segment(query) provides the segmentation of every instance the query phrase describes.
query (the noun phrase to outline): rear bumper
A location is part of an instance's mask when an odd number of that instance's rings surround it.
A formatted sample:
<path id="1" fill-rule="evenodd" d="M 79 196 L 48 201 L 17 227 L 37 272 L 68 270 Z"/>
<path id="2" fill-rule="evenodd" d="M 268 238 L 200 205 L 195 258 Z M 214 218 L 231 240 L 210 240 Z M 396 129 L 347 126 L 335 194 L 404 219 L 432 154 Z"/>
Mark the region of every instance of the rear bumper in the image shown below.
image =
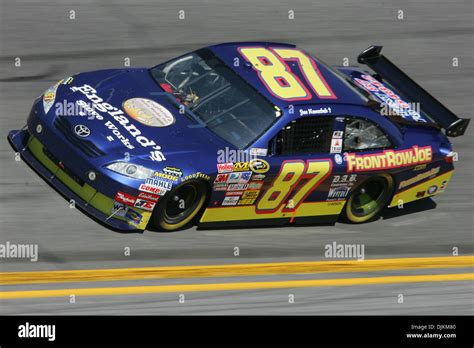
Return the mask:
<path id="1" fill-rule="evenodd" d="M 122 217 L 112 215 L 112 208 L 115 200 L 104 195 L 86 183 L 82 187 L 77 183 L 64 171 L 46 156 L 43 152 L 43 145 L 26 130 L 14 130 L 9 132 L 8 136 L 8 140 L 13 149 L 20 154 L 22 159 L 46 182 L 69 201 L 73 200 L 76 207 L 95 220 L 109 228 L 122 231 L 144 230 L 152 213 L 133 208 L 141 217 L 140 223 L 134 223 Z"/>
<path id="2" fill-rule="evenodd" d="M 454 168 L 446 172 L 431 179 L 422 182 L 406 189 L 402 189 L 395 193 L 393 197 L 391 202 L 388 207 L 391 208 L 399 205 L 434 196 L 444 192 L 450 181 L 454 172 Z"/>

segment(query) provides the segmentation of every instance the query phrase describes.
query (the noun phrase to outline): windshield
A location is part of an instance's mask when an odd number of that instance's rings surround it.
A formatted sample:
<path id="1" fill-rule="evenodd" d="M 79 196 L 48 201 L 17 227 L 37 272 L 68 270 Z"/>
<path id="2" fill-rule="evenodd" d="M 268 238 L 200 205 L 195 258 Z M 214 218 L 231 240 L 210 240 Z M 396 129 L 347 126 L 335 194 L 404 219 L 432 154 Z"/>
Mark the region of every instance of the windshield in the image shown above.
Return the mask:
<path id="1" fill-rule="evenodd" d="M 171 93 L 183 104 L 187 107 L 213 132 L 238 148 L 244 148 L 252 143 L 273 124 L 279 114 L 278 109 L 274 106 L 223 63 L 208 49 L 203 49 L 157 66 L 151 69 L 152 76 L 165 91 Z"/>

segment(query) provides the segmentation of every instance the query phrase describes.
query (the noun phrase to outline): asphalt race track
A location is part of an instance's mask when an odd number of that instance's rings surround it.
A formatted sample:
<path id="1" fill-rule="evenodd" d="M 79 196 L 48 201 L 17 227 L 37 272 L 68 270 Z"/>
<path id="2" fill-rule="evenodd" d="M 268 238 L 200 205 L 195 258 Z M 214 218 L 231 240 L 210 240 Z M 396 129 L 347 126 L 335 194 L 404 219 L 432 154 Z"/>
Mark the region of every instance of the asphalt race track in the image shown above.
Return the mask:
<path id="1" fill-rule="evenodd" d="M 385 55 L 461 117 L 472 117 L 474 88 L 473 43 L 473 4 L 471 0 L 439 1 L 390 1 L 386 0 L 340 1 L 196 1 L 62 1 L 0 0 L 0 43 L 0 243 L 38 244 L 39 258 L 37 262 L 23 259 L 1 259 L 1 272 L 17 272 L 79 270 L 67 283 L 65 274 L 46 272 L 43 283 L 31 281 L 39 274 L 0 276 L 0 314 L 403 314 L 473 314 L 473 215 L 473 143 L 474 123 L 464 137 L 452 139 L 459 156 L 454 177 L 445 193 L 434 199 L 385 212 L 383 219 L 369 224 L 324 226 L 211 230 L 191 229 L 170 234 L 153 232 L 123 234 L 108 230 L 74 209 L 15 156 L 6 139 L 9 130 L 24 127 L 33 99 L 58 80 L 77 72 L 123 66 L 127 57 L 133 66 L 149 66 L 202 46 L 227 41 L 277 41 L 294 43 L 332 64 L 342 65 L 345 56 L 355 65 L 358 53 L 371 44 L 383 45 Z M 364 244 L 366 260 L 426 258 L 426 262 L 387 266 L 387 261 L 375 262 L 372 269 L 358 269 L 357 261 L 349 261 L 349 270 L 324 257 L 324 245 L 333 243 Z M 219 270 L 194 274 L 199 265 L 221 265 Z M 83 270 L 124 269 L 123 273 L 108 275 Z M 191 270 L 181 274 L 174 269 L 161 269 L 167 266 L 190 266 Z M 276 271 L 266 266 L 248 266 L 263 263 L 283 263 Z M 444 261 L 439 257 L 454 259 L 453 248 L 459 250 L 459 262 Z M 150 274 L 140 272 L 143 267 L 159 268 Z M 228 264 L 237 264 L 239 271 L 232 272 Z M 179 10 L 184 10 L 185 20 L 178 19 Z M 288 19 L 288 10 L 294 10 L 294 20 Z M 326 267 L 314 260 L 335 263 Z M 404 20 L 397 19 L 399 10 L 403 10 Z M 459 65 L 453 68 L 453 57 L 458 58 Z M 21 58 L 21 66 L 15 66 L 16 57 Z M 180 304 L 180 294 L 184 294 L 185 302 Z M 71 11 L 75 11 L 75 19 L 70 19 Z M 77 295 L 71 304 L 70 295 Z M 233 255 L 238 246 L 239 256 Z M 304 265 L 288 264 L 299 261 Z"/>

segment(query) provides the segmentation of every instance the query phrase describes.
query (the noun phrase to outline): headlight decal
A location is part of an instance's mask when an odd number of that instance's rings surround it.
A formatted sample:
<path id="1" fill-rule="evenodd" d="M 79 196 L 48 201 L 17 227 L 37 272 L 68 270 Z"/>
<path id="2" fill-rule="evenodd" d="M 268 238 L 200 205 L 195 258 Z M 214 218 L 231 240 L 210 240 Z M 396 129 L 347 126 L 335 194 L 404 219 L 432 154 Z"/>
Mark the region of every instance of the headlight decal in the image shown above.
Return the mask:
<path id="1" fill-rule="evenodd" d="M 125 162 L 115 162 L 106 166 L 106 168 L 122 175 L 135 179 L 146 179 L 154 175 L 154 170 L 136 164 Z"/>
<path id="2" fill-rule="evenodd" d="M 65 82 L 70 81 L 68 80 L 72 78 L 67 78 L 69 79 L 63 80 L 63 79 L 59 81 L 54 85 L 50 87 L 44 92 L 42 100 L 43 100 L 43 107 L 45 114 L 47 114 L 53 105 L 55 101 L 56 97 L 56 93 L 59 85 L 65 81 Z"/>

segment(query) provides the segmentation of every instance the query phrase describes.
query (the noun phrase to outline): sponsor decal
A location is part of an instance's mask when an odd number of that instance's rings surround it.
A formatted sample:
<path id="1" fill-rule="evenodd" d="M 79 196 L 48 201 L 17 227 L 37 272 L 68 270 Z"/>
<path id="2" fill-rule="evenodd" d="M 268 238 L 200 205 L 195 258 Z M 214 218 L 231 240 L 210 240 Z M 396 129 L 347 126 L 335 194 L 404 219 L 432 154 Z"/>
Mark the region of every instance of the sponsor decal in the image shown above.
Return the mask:
<path id="1" fill-rule="evenodd" d="M 340 186 L 348 186 L 352 187 L 357 181 L 357 174 L 353 174 L 349 175 L 345 174 L 346 175 L 335 175 L 332 180 L 331 187 Z"/>
<path id="2" fill-rule="evenodd" d="M 403 167 L 418 164 L 431 162 L 432 158 L 432 150 L 431 146 L 422 147 L 414 146 L 409 149 L 396 151 L 392 150 L 386 150 L 381 153 L 368 154 L 364 155 L 359 155 L 355 153 L 347 153 L 347 171 L 352 172 L 382 170 L 386 169 Z"/>
<path id="3" fill-rule="evenodd" d="M 249 169 L 253 172 L 259 174 L 267 173 L 270 168 L 270 166 L 268 162 L 262 159 L 256 159 L 249 162 Z"/>
<path id="4" fill-rule="evenodd" d="M 145 181 L 145 184 L 150 186 L 153 187 L 159 188 L 165 191 L 168 191 L 172 189 L 173 184 L 166 180 L 163 180 L 159 178 L 153 177 L 149 178 L 148 177 Z"/>
<path id="5" fill-rule="evenodd" d="M 249 169 L 249 162 L 237 162 L 233 164 L 233 171 L 248 171 Z"/>
<path id="6" fill-rule="evenodd" d="M 122 133 L 118 130 L 117 126 L 110 121 L 106 121 L 105 126 L 110 130 L 111 130 L 115 137 L 123 143 L 123 145 L 129 149 L 133 149 L 136 147 L 131 144 L 129 139 L 122 135 Z M 110 140 L 109 136 L 108 138 L 110 142 Z M 113 138 L 112 136 L 112 140 L 114 140 Z"/>
<path id="7" fill-rule="evenodd" d="M 238 183 L 241 173 L 236 172 L 238 173 L 236 173 L 234 172 L 229 174 L 228 181 L 226 182 L 231 183 Z"/>
<path id="8" fill-rule="evenodd" d="M 339 200 L 343 200 L 348 196 L 350 189 L 354 186 L 357 181 L 357 174 L 352 174 L 350 175 L 347 174 L 343 175 L 335 175 L 332 180 L 328 193 L 327 201 Z"/>
<path id="9" fill-rule="evenodd" d="M 161 151 L 157 150 L 153 150 L 155 151 L 150 151 L 150 155 L 149 158 L 153 161 L 160 162 L 166 160 L 166 159 Z"/>
<path id="10" fill-rule="evenodd" d="M 343 131 L 334 131 L 332 137 L 334 139 L 342 139 L 343 137 Z"/>
<path id="11" fill-rule="evenodd" d="M 435 185 L 431 186 L 430 186 L 427 191 L 427 193 L 431 195 L 435 193 L 436 193 L 436 192 L 438 189 L 439 188 Z"/>
<path id="12" fill-rule="evenodd" d="M 414 177 L 411 178 L 400 182 L 399 189 L 401 189 L 411 185 L 425 179 L 429 178 L 438 174 L 440 170 L 440 167 L 436 167 L 426 172 L 422 173 L 419 174 Z"/>
<path id="13" fill-rule="evenodd" d="M 131 208 L 129 208 L 125 215 L 125 218 L 130 221 L 134 224 L 139 224 L 142 219 L 142 215 L 137 211 Z"/>
<path id="14" fill-rule="evenodd" d="M 192 179 L 202 179 L 209 180 L 212 178 L 208 175 L 200 172 L 198 172 L 189 175 L 183 178 L 182 177 L 182 181 L 184 181 Z"/>
<path id="15" fill-rule="evenodd" d="M 128 210 L 128 206 L 118 201 L 114 201 L 111 212 L 114 216 L 124 217 L 126 213 Z"/>
<path id="16" fill-rule="evenodd" d="M 341 153 L 342 151 L 342 139 L 336 138 L 332 138 L 331 141 L 330 153 Z"/>
<path id="17" fill-rule="evenodd" d="M 229 173 L 226 173 L 222 174 L 217 174 L 216 178 L 214 182 L 214 184 L 223 183 L 227 183 L 228 180 L 230 175 Z"/>
<path id="18" fill-rule="evenodd" d="M 44 92 L 43 97 L 43 107 L 45 114 L 47 114 L 53 105 L 56 98 L 56 94 L 58 86 L 62 83 L 63 80 L 60 80 L 54 85 L 50 87 Z"/>
<path id="19" fill-rule="evenodd" d="M 268 152 L 269 151 L 265 148 L 251 148 L 250 150 L 250 154 L 253 156 L 267 156 Z"/>
<path id="20" fill-rule="evenodd" d="M 249 185 L 248 188 L 252 190 L 259 190 L 261 189 L 263 185 L 263 181 L 251 181 L 250 183 L 249 181 Z"/>
<path id="21" fill-rule="evenodd" d="M 230 184 L 227 186 L 227 190 L 230 191 L 237 191 L 242 190 L 242 191 L 247 189 L 248 188 L 248 184 Z"/>
<path id="22" fill-rule="evenodd" d="M 122 126 L 139 145 L 145 148 L 151 148 L 150 154 L 149 158 L 154 161 L 164 161 L 166 158 L 161 151 L 161 147 L 153 141 L 142 135 L 142 133 L 129 119 L 123 111 L 105 102 L 102 98 L 97 95 L 97 91 L 89 85 L 85 84 L 81 86 L 74 86 L 70 87 L 70 91 L 82 93 L 93 105 L 95 110 L 107 114 Z M 99 120 L 104 118 L 100 116 Z"/>
<path id="23" fill-rule="evenodd" d="M 173 167 L 165 167 L 163 170 L 164 173 L 177 176 L 178 177 L 182 177 L 183 173 L 182 173 L 181 169 Z"/>
<path id="24" fill-rule="evenodd" d="M 426 120 L 420 115 L 419 111 L 410 104 L 401 99 L 402 98 L 373 77 L 369 75 L 364 74 L 359 78 L 355 78 L 354 81 L 367 91 L 372 94 L 377 98 L 385 105 L 402 117 L 407 119 L 411 119 L 415 121 L 426 122 Z"/>
<path id="25" fill-rule="evenodd" d="M 350 187 L 348 186 L 339 186 L 337 187 L 330 187 L 328 195 L 327 200 L 338 200 L 346 198 L 350 190 Z"/>
<path id="26" fill-rule="evenodd" d="M 218 173 L 225 173 L 232 172 L 234 168 L 234 164 L 229 162 L 230 163 L 218 163 L 217 165 Z"/>
<path id="27" fill-rule="evenodd" d="M 328 114 L 332 113 L 332 111 L 331 107 L 323 107 L 325 108 L 313 109 L 312 108 L 306 109 L 299 109 L 299 115 L 302 116 L 317 115 L 324 114 Z"/>
<path id="28" fill-rule="evenodd" d="M 168 191 L 162 188 L 161 188 L 146 184 L 141 184 L 139 188 L 140 191 L 142 191 L 162 196 L 166 193 Z"/>
<path id="29" fill-rule="evenodd" d="M 253 174 L 252 179 L 253 180 L 263 180 L 266 176 L 267 175 L 261 174 Z"/>
<path id="30" fill-rule="evenodd" d="M 250 180 L 252 173 L 253 172 L 250 171 L 246 172 L 238 172 L 230 173 L 227 183 L 246 183 Z"/>
<path id="31" fill-rule="evenodd" d="M 256 199 L 240 199 L 238 203 L 238 205 L 250 205 L 254 204 Z"/>
<path id="32" fill-rule="evenodd" d="M 143 124 L 152 127 L 166 127 L 172 125 L 175 121 L 175 119 L 170 111 L 166 108 L 160 104 L 152 100 L 144 98 L 134 98 L 126 100 L 123 104 L 124 109 L 130 117 Z"/>
<path id="33" fill-rule="evenodd" d="M 241 196 L 243 193 L 243 191 L 230 191 L 226 192 L 225 196 Z"/>
<path id="34" fill-rule="evenodd" d="M 231 206 L 236 205 L 239 200 L 240 197 L 236 196 L 226 196 L 223 201 L 222 204 L 222 206 Z"/>
<path id="35" fill-rule="evenodd" d="M 174 175 L 164 173 L 156 172 L 155 171 L 154 176 L 159 177 L 166 180 L 173 182 L 177 182 L 178 181 L 178 177 Z"/>
<path id="36" fill-rule="evenodd" d="M 133 206 L 136 200 L 136 197 L 133 196 L 122 192 L 117 192 L 115 196 L 115 201 L 116 201 L 129 205 Z"/>
<path id="37" fill-rule="evenodd" d="M 55 99 L 55 91 L 53 91 L 51 90 L 52 86 L 51 88 L 44 92 L 43 97 L 43 107 L 45 108 L 45 112 L 47 113 L 46 108 L 49 112 L 49 110 L 53 104 L 53 103 Z"/>
<path id="38" fill-rule="evenodd" d="M 339 154 L 335 154 L 334 157 L 334 159 L 337 164 L 341 164 L 343 163 L 343 159 L 341 155 Z"/>
<path id="39" fill-rule="evenodd" d="M 256 199 L 258 196 L 260 192 L 260 190 L 248 190 L 244 192 L 242 196 L 243 199 Z"/>
<path id="40" fill-rule="evenodd" d="M 154 211 L 153 210 L 155 206 L 156 202 L 154 202 L 138 198 L 133 206 L 144 210 L 150 211 Z"/>
<path id="41" fill-rule="evenodd" d="M 227 184 L 225 183 L 217 183 L 216 185 L 215 183 L 213 187 L 214 191 L 226 191 L 227 189 Z"/>
<path id="42" fill-rule="evenodd" d="M 240 177 L 238 183 L 245 183 L 249 182 L 250 179 L 252 175 L 252 172 L 250 171 L 246 171 L 248 172 L 244 172 L 240 173 Z"/>
<path id="43" fill-rule="evenodd" d="M 156 202 L 159 200 L 160 196 L 153 194 L 145 192 L 140 192 L 138 196 L 138 198 L 151 201 Z"/>

